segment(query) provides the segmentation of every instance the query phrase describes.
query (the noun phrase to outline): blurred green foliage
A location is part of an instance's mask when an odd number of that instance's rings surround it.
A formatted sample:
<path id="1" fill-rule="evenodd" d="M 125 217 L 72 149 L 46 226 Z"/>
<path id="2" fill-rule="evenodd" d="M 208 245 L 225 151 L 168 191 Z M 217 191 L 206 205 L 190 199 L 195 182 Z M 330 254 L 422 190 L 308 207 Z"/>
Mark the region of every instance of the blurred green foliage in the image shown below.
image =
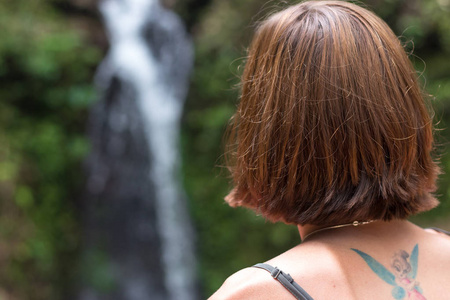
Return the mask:
<path id="1" fill-rule="evenodd" d="M 84 132 L 88 106 L 95 97 L 92 85 L 92 73 L 100 58 L 99 50 L 86 44 L 79 32 L 70 27 L 68 21 L 55 11 L 48 1 L 2 0 L 0 4 L 0 25 L 2 29 L 0 45 L 0 220 L 0 291 L 4 290 L 12 299 L 63 299 L 73 275 L 74 258 L 79 242 L 78 218 L 75 213 L 76 190 L 80 188 L 81 161 L 89 148 Z"/>
<path id="2" fill-rule="evenodd" d="M 222 199 L 230 189 L 226 169 L 222 168 L 224 150 L 222 137 L 229 119 L 234 112 L 239 95 L 237 85 L 245 60 L 245 48 L 249 43 L 256 23 L 272 12 L 299 1 L 235 0 L 211 0 L 207 6 L 194 14 L 199 16 L 195 23 L 191 24 L 196 46 L 196 63 L 183 124 L 183 144 L 184 178 L 198 235 L 198 249 L 200 257 L 200 275 L 206 297 L 215 291 L 228 276 L 240 269 L 268 259 L 299 243 L 300 239 L 295 227 L 282 224 L 268 224 L 264 219 L 245 209 L 230 209 Z M 422 1 L 386 0 L 370 0 L 356 3 L 371 8 L 387 22 L 400 38 L 417 69 L 425 89 L 438 100 L 432 101 L 436 111 L 436 121 L 439 129 L 446 129 L 450 121 L 450 34 L 450 5 L 449 1 L 426 0 Z M 449 228 L 450 224 L 447 220 L 450 210 L 450 188 L 447 184 L 450 180 L 450 157 L 447 153 L 449 130 L 436 132 L 438 142 L 436 153 L 440 158 L 444 172 L 438 193 L 441 201 L 440 208 L 414 218 L 415 222 L 424 226 L 437 225 Z M 183 1 L 178 8 L 183 13 Z"/>

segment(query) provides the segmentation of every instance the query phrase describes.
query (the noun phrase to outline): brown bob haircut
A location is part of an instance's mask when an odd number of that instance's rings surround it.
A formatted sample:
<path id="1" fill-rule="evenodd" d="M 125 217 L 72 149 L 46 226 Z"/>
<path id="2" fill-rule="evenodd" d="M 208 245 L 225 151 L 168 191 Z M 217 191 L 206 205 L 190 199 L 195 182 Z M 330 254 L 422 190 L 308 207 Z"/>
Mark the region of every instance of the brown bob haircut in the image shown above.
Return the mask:
<path id="1" fill-rule="evenodd" d="M 435 184 L 439 169 L 430 154 L 433 149 L 433 126 L 431 117 L 418 84 L 417 75 L 400 42 L 385 22 L 371 12 L 354 4 L 341 1 L 308 1 L 288 8 L 271 16 L 259 25 L 251 44 L 241 82 L 241 101 L 230 124 L 227 160 L 235 187 L 225 199 L 230 205 L 250 207 L 270 220 L 296 224 L 331 225 L 355 221 L 404 219 L 413 214 L 429 210 L 439 204 L 431 193 L 437 188 Z"/>

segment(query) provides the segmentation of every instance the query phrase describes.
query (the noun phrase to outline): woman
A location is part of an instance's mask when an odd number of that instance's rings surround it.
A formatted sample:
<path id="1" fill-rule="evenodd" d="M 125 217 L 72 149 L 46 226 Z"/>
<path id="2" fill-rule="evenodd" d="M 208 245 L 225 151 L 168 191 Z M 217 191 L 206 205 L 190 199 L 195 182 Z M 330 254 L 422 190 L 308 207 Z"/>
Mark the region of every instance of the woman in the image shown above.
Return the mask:
<path id="1" fill-rule="evenodd" d="M 225 200 L 231 205 L 250 207 L 268 219 L 297 225 L 303 243 L 266 262 L 240 271 L 230 277 L 210 299 L 375 299 L 450 299 L 450 237 L 435 230 L 425 230 L 407 221 L 406 217 L 434 208 L 438 203 L 432 194 L 439 169 L 430 156 L 433 146 L 432 121 L 418 84 L 416 73 L 396 36 L 382 20 L 366 9 L 341 1 L 310 1 L 293 6 L 271 16 L 259 26 L 252 43 L 242 79 L 242 97 L 231 128 L 231 171 L 235 187 Z"/>

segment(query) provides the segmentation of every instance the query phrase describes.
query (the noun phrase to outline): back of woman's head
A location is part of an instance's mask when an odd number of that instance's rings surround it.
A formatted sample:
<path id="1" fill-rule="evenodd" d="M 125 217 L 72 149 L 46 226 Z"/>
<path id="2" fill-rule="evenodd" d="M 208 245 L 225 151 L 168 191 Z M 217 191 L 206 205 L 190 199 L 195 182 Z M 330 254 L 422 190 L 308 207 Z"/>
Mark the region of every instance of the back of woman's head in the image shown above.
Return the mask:
<path id="1" fill-rule="evenodd" d="M 340 1 L 309 1 L 290 7 L 271 16 L 259 26 L 251 45 L 242 79 L 242 94 L 240 103 L 231 125 L 229 164 L 235 187 L 226 199 L 230 205 L 251 207 L 270 220 L 290 223 L 322 225 L 373 219 L 401 219 L 435 207 L 438 202 L 432 195 L 439 170 L 430 155 L 433 145 L 432 121 L 417 81 L 417 75 L 397 37 L 382 20 L 367 10 L 356 5 Z"/>

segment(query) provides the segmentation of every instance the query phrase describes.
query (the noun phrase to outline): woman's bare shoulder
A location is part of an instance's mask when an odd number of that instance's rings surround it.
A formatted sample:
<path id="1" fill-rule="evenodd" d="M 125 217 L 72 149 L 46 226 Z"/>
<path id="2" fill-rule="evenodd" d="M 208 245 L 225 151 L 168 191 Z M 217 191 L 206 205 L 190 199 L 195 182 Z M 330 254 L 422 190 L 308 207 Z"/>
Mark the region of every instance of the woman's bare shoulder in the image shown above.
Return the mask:
<path id="1" fill-rule="evenodd" d="M 317 280 L 318 278 L 323 282 L 330 279 L 331 272 L 329 267 L 337 269 L 333 262 L 329 259 L 330 256 L 324 251 L 319 248 L 306 245 L 301 245 L 291 249 L 280 255 L 269 260 L 266 263 L 274 267 L 278 267 L 282 271 L 291 275 L 297 283 L 301 285 L 305 284 L 308 288 L 314 291 Z M 288 299 L 293 296 L 275 279 L 271 275 L 268 271 L 254 267 L 243 269 L 230 276 L 223 284 L 218 291 L 211 296 L 210 300 L 220 300 L 225 299 L 229 300 L 238 299 Z M 322 278 L 325 271 L 328 275 L 327 279 Z"/>
<path id="2" fill-rule="evenodd" d="M 441 237 L 445 237 L 447 240 L 450 239 L 450 232 L 445 230 L 434 227 L 429 227 L 431 228 L 426 228 L 423 230 L 429 233 L 434 234 Z"/>
<path id="3" fill-rule="evenodd" d="M 286 290 L 275 280 L 271 276 L 267 271 L 257 268 L 245 268 L 228 277 L 221 287 L 208 299 L 211 300 L 223 300 L 246 299 L 261 299 L 261 300 L 278 298 L 284 296 L 289 297 L 290 293 Z"/>

